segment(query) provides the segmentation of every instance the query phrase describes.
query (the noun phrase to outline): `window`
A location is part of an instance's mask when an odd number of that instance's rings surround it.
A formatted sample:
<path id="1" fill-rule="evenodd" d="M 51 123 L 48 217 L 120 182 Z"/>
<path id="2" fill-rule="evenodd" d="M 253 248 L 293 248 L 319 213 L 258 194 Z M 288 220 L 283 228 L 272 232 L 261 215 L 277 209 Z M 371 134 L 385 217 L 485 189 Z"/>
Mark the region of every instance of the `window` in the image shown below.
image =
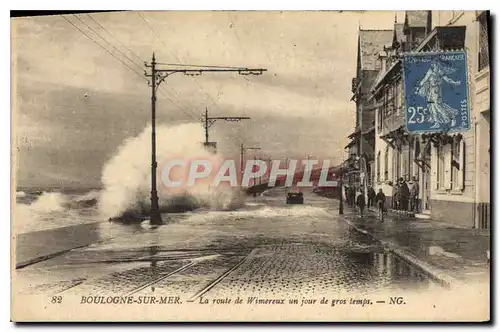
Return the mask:
<path id="1" fill-rule="evenodd" d="M 386 146 L 384 157 L 384 180 L 387 181 L 388 181 L 389 177 L 388 171 L 389 167 L 389 157 L 388 159 L 389 152 L 389 148 L 390 147 Z"/>
<path id="2" fill-rule="evenodd" d="M 413 173 L 413 165 L 412 146 L 413 145 L 409 144 L 408 149 L 408 180 L 411 180 Z"/>
<path id="3" fill-rule="evenodd" d="M 394 105 L 395 109 L 398 113 L 399 115 L 399 105 L 400 107 L 399 98 L 400 92 L 399 87 L 399 83 L 395 83 L 394 86 Z"/>
<path id="4" fill-rule="evenodd" d="M 382 131 L 383 113 L 383 106 L 376 108 L 377 116 L 377 121 L 378 121 L 377 125 L 377 129 L 379 133 Z"/>
<path id="5" fill-rule="evenodd" d="M 401 152 L 400 148 L 397 148 L 393 150 L 393 161 L 394 165 L 392 173 L 395 182 L 396 181 L 401 177 Z"/>
<path id="6" fill-rule="evenodd" d="M 440 189 L 444 187 L 444 160 L 443 149 L 441 145 L 440 145 L 436 148 L 437 160 L 437 171 L 436 169 L 437 176 L 436 181 L 437 179 L 437 189 Z"/>
<path id="7" fill-rule="evenodd" d="M 409 145 L 402 150 L 402 172 L 401 176 L 406 180 L 409 180 Z"/>
<path id="8" fill-rule="evenodd" d="M 386 88 L 384 92 L 384 100 L 385 114 L 384 114 L 386 118 L 390 113 L 389 102 L 389 88 Z"/>
<path id="9" fill-rule="evenodd" d="M 452 154 L 451 169 L 451 176 L 452 188 L 457 191 L 465 189 L 465 183 L 466 149 L 465 140 L 455 140 L 452 145 L 451 154 Z"/>
<path id="10" fill-rule="evenodd" d="M 381 166 L 380 162 L 380 158 L 381 152 L 379 151 L 377 155 L 376 166 L 376 173 L 377 171 L 376 175 L 377 183 L 380 183 L 380 166 Z"/>
<path id="11" fill-rule="evenodd" d="M 420 141 L 417 139 L 415 140 L 414 153 L 414 160 L 417 159 L 417 160 L 420 159 L 421 160 L 423 156 L 420 155 L 421 153 Z M 416 176 L 416 179 L 419 180 L 419 177 L 420 169 L 418 166 L 417 162 L 413 162 L 415 163 L 414 170 L 415 168 L 414 176 Z M 423 163 L 423 160 L 422 161 Z"/>
<path id="12" fill-rule="evenodd" d="M 394 111 L 394 85 L 391 85 L 387 90 L 387 110 L 388 114 L 392 114 Z"/>
<path id="13" fill-rule="evenodd" d="M 489 67 L 489 45 L 488 36 L 489 38 L 488 29 L 488 11 L 484 11 L 478 18 L 479 26 L 479 42 L 478 67 L 478 71 L 480 71 L 488 67 Z"/>
<path id="14" fill-rule="evenodd" d="M 455 188 L 457 184 L 455 183 L 458 181 L 458 177 L 460 166 L 459 154 L 460 152 L 460 141 L 456 140 L 454 140 L 451 144 L 451 156 L 452 154 L 451 161 L 451 181 L 453 188 Z"/>
<path id="15" fill-rule="evenodd" d="M 448 190 L 452 188 L 452 144 L 445 144 L 440 146 L 436 149 L 437 153 L 437 189 L 445 190 L 444 189 Z"/>
<path id="16" fill-rule="evenodd" d="M 368 184 L 369 186 L 373 186 L 374 179 L 375 173 L 374 167 L 375 169 L 374 161 L 370 161 L 370 163 L 368 165 L 369 170 L 368 171 L 369 176 L 368 180 Z"/>

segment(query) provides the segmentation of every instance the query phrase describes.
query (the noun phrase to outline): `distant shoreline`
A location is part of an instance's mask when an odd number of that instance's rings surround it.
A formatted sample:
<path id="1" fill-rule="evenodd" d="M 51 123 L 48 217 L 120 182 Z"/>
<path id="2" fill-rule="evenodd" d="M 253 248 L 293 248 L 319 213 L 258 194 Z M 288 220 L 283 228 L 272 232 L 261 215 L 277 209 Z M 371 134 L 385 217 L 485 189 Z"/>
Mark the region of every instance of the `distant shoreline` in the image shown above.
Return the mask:
<path id="1" fill-rule="evenodd" d="M 22 191 L 27 193 L 40 192 L 50 192 L 73 193 L 77 193 L 88 192 L 94 190 L 99 191 L 103 189 L 102 187 L 81 187 L 73 186 L 75 187 L 49 186 L 43 186 L 45 187 L 39 186 L 28 187 L 26 186 L 20 186 L 16 187 L 16 192 Z"/>

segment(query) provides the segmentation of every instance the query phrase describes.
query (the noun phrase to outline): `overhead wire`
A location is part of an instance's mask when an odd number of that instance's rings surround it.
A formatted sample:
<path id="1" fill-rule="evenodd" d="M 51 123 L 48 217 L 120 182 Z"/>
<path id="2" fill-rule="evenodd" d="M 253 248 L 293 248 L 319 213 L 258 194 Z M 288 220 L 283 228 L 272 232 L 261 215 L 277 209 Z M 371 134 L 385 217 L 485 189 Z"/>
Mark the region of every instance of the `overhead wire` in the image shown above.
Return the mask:
<path id="1" fill-rule="evenodd" d="M 170 98 L 172 98 L 178 102 L 180 101 L 161 87 L 157 90 L 161 93 L 163 91 L 162 95 L 180 110 L 194 119 L 197 120 L 195 115 L 187 110 L 181 107 L 175 102 Z M 104 27 L 98 22 L 90 15 L 86 14 L 89 17 L 100 27 L 107 32 L 107 34 L 117 41 L 133 54 L 137 58 L 141 61 L 143 60 L 134 52 L 129 48 L 122 43 L 115 37 Z M 142 70 L 143 70 L 143 67 L 139 65 L 132 60 L 120 51 L 119 52 L 123 55 L 130 61 Z M 89 27 L 92 31 L 109 44 L 116 49 L 117 48 L 97 33 L 97 32 Z M 78 19 L 83 23 L 88 27 L 81 19 Z"/>
<path id="2" fill-rule="evenodd" d="M 120 45 L 128 50 L 130 54 L 134 55 L 141 63 L 143 60 L 143 59 L 124 44 L 117 38 L 113 35 L 101 24 L 91 15 L 87 14 L 86 15 L 93 21 L 104 31 L 112 38 L 117 41 Z"/>
<path id="3" fill-rule="evenodd" d="M 119 53 L 125 57 L 125 58 L 136 66 L 141 70 L 143 69 L 143 67 L 139 65 L 132 60 L 125 54 L 119 50 L 112 44 L 103 37 L 85 22 L 79 17 L 77 15 L 73 14 L 72 15 L 77 19 L 91 31 L 97 36 L 110 45 L 114 49 Z"/>
<path id="4" fill-rule="evenodd" d="M 168 47 L 167 46 L 159 35 L 154 29 L 151 25 L 144 17 L 141 13 L 137 11 L 136 13 L 141 19 L 149 28 L 159 41 L 160 41 L 167 51 L 169 53 L 177 60 L 178 64 L 172 64 L 175 65 L 179 65 L 183 66 L 179 63 L 181 63 L 180 59 L 172 52 L 168 51 Z M 215 99 L 206 92 L 194 76 L 191 76 L 198 87 L 208 98 L 213 100 L 213 103 L 209 106 L 211 106 L 216 103 L 218 99 Z M 201 67 L 212 67 L 210 66 L 198 66 Z M 226 67 L 229 68 L 231 67 Z"/>
<path id="5" fill-rule="evenodd" d="M 128 64 L 118 57 L 89 34 L 83 30 L 66 17 L 61 15 L 62 18 L 81 33 L 101 48 L 118 61 L 124 66 L 142 79 L 149 83 L 149 81 L 143 74 L 138 72 Z M 191 113 L 181 107 L 177 104 L 171 99 L 166 96 L 164 96 L 175 106 L 181 111 L 187 115 L 198 121 L 198 119 Z M 114 47 L 112 44 L 100 35 L 96 31 L 92 29 L 79 18 L 73 14 L 76 18 L 86 26 L 91 31 L 102 39 L 108 44 Z M 135 65 L 142 69 L 142 67 L 138 66 L 135 62 L 131 60 L 127 56 L 127 59 Z M 123 54 L 122 51 L 118 53 Z"/>
<path id="6" fill-rule="evenodd" d="M 119 58 L 115 56 L 112 52 L 107 49 L 88 34 L 81 29 L 76 25 L 64 16 L 60 16 L 65 20 L 71 25 L 96 44 L 109 54 L 114 58 L 120 62 L 127 68 L 134 73 L 143 79 L 145 79 L 144 76 L 136 71 L 126 63 Z"/>

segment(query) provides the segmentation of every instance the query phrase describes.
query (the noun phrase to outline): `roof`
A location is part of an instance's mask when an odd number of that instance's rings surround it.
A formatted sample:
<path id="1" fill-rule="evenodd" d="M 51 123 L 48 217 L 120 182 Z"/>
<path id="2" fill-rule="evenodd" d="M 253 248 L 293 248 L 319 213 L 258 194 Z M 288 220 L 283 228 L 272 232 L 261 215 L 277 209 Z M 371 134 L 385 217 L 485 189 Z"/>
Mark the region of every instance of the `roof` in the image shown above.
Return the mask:
<path id="1" fill-rule="evenodd" d="M 401 23 L 396 23 L 394 24 L 393 35 L 393 42 L 391 46 L 394 46 L 394 42 L 398 42 L 399 44 L 402 40 L 404 35 L 403 29 L 405 24 Z M 380 71 L 377 75 L 371 88 L 371 89 L 375 89 L 377 86 L 386 75 L 390 69 L 384 72 Z M 391 68 L 391 70 L 394 65 L 393 63 L 390 68 Z M 370 96 L 373 97 L 373 95 Z"/>
<path id="2" fill-rule="evenodd" d="M 356 128 L 354 132 L 349 135 L 348 134 L 348 138 L 352 139 L 354 137 L 360 134 L 361 130 L 359 127 L 357 128 Z"/>
<path id="3" fill-rule="evenodd" d="M 392 63 L 390 67 L 384 72 L 380 72 L 371 88 L 373 91 L 377 90 L 377 89 L 380 85 L 385 79 L 387 77 L 396 69 L 399 69 L 401 64 L 401 62 L 400 60 L 396 60 L 396 61 Z"/>
<path id="4" fill-rule="evenodd" d="M 356 142 L 355 140 L 351 140 L 344 148 L 345 149 L 349 148 L 357 143 Z"/>
<path id="5" fill-rule="evenodd" d="M 379 53 L 383 48 L 384 44 L 385 45 L 391 44 L 393 37 L 393 30 L 359 30 L 359 48 L 361 63 L 361 70 L 376 70 L 376 62 L 378 58 Z"/>
<path id="6" fill-rule="evenodd" d="M 427 21 L 428 11 L 406 11 L 405 14 L 405 26 L 408 28 L 420 27 L 424 27 L 424 29 L 427 25 Z"/>

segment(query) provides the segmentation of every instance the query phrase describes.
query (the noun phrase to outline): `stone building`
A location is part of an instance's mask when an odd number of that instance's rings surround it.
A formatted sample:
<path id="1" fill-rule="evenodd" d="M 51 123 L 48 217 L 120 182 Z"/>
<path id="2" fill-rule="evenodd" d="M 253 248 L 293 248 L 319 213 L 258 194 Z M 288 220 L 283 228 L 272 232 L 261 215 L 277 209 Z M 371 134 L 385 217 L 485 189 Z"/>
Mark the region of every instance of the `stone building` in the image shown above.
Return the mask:
<path id="1" fill-rule="evenodd" d="M 415 177 L 420 183 L 420 190 L 421 206 L 424 211 L 428 210 L 430 193 L 428 193 L 430 177 L 428 173 L 430 163 L 428 159 L 431 154 L 421 154 L 426 157 L 421 162 L 415 161 L 415 156 L 420 155 L 422 150 L 428 151 L 429 147 L 422 143 L 418 135 L 407 134 L 404 121 L 404 93 L 402 71 L 400 56 L 403 52 L 408 52 L 414 49 L 425 37 L 431 29 L 432 21 L 431 11 L 406 11 L 404 24 L 395 22 L 393 30 L 393 36 L 391 44 L 380 50 L 378 60 L 382 69 L 376 79 L 371 88 L 370 100 L 374 101 L 376 108 L 375 131 L 376 135 L 375 152 L 375 170 L 374 185 L 376 189 L 382 188 L 388 198 L 389 205 L 393 206 L 393 186 L 400 177 L 408 181 Z"/>
<path id="2" fill-rule="evenodd" d="M 366 187 L 371 184 L 371 178 L 375 143 L 374 126 L 374 107 L 367 102 L 370 95 L 370 88 L 381 69 L 377 60 L 379 50 L 392 41 L 392 30 L 364 30 L 360 29 L 358 36 L 357 65 L 356 76 L 352 81 L 352 88 L 353 96 L 351 100 L 356 103 L 356 118 L 355 129 L 353 133 L 349 135 L 350 141 L 346 148 L 349 148 L 349 157 L 348 161 L 349 169 L 349 181 L 348 185 L 357 187 L 358 189 L 363 188 L 366 194 Z"/>
<path id="3" fill-rule="evenodd" d="M 370 105 L 374 108 L 375 120 L 372 181 L 376 189 L 382 188 L 392 202 L 392 184 L 401 177 L 409 181 L 413 176 L 418 180 L 420 189 L 419 195 L 423 211 L 435 219 L 449 222 L 466 227 L 488 228 L 490 218 L 490 173 L 489 169 L 490 157 L 490 81 L 488 43 L 487 13 L 467 11 L 432 12 L 428 11 L 406 11 L 404 23 L 395 23 L 391 35 L 391 42 L 380 47 L 377 54 L 375 68 L 381 68 L 371 84 L 363 105 Z M 466 50 L 468 63 L 469 103 L 471 114 L 471 130 L 458 133 L 439 132 L 427 134 L 411 134 L 407 132 L 404 121 L 405 109 L 401 56 L 402 52 L 436 52 L 448 50 Z M 357 122 L 357 128 L 370 125 Z"/>

